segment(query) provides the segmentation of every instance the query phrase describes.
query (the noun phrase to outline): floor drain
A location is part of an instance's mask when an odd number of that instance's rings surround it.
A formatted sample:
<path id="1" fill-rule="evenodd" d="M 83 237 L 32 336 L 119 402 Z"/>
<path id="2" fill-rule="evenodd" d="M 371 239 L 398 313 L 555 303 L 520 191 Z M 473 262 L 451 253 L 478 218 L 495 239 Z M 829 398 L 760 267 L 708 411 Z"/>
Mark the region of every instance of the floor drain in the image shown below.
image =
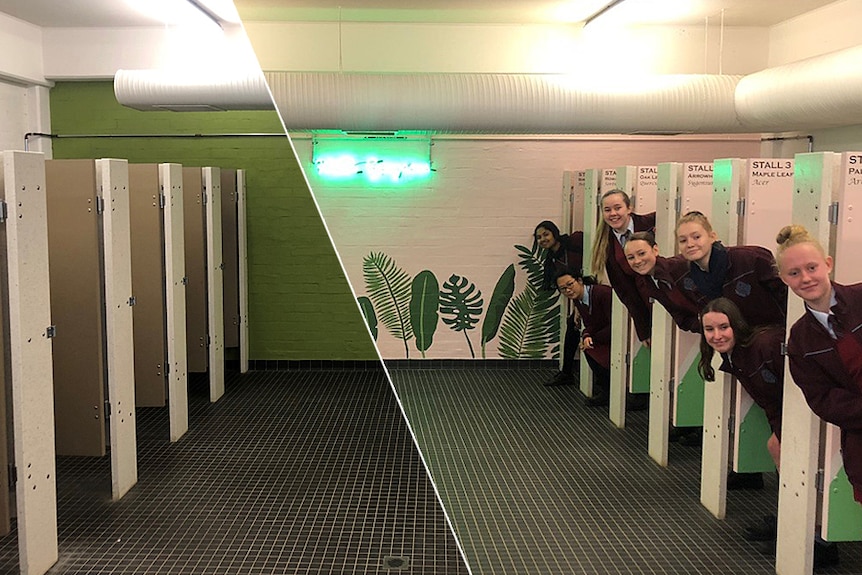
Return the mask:
<path id="1" fill-rule="evenodd" d="M 410 558 L 407 556 L 387 556 L 383 558 L 383 568 L 389 570 L 395 571 L 408 569 L 410 564 Z"/>

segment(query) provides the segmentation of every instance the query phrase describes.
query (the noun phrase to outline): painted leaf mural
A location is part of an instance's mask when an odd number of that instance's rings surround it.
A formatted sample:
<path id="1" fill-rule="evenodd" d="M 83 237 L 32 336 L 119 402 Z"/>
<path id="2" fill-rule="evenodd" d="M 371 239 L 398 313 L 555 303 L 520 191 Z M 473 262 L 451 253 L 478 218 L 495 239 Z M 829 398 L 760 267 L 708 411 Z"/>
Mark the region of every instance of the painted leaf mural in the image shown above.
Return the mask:
<path id="1" fill-rule="evenodd" d="M 463 332 L 472 358 L 476 357 L 467 331 L 474 329 L 482 312 L 483 301 L 481 291 L 465 277 L 452 274 L 443 285 L 440 295 L 440 312 L 443 321 L 451 330 Z"/>
<path id="2" fill-rule="evenodd" d="M 414 279 L 411 286 L 411 297 L 409 306 L 410 314 L 410 322 L 415 338 L 415 343 L 423 358 L 433 342 L 433 338 L 438 322 L 438 310 L 440 298 L 439 284 L 433 273 L 428 270 L 422 270 Z"/>
<path id="3" fill-rule="evenodd" d="M 357 300 L 364 317 L 365 321 L 374 340 L 376 341 L 378 336 L 378 326 L 377 319 L 372 302 L 367 296 L 359 296 Z"/>
<path id="4" fill-rule="evenodd" d="M 482 357 L 485 358 L 485 345 L 495 337 L 500 326 L 501 321 L 514 292 L 515 269 L 514 264 L 510 264 L 506 269 L 498 280 L 489 303 L 482 326 L 481 345 L 482 353 Z"/>
<path id="5" fill-rule="evenodd" d="M 381 252 L 372 252 L 363 259 L 363 273 L 369 298 L 377 311 L 378 320 L 394 338 L 404 340 L 405 356 L 409 359 L 409 349 L 407 342 L 414 336 L 410 320 L 411 278 L 405 271 L 398 267 L 390 257 Z"/>
<path id="6" fill-rule="evenodd" d="M 545 357 L 548 346 L 559 343 L 559 316 L 558 293 L 542 289 L 544 251 L 534 242 L 532 249 L 517 245 L 514 247 L 519 253 L 519 265 L 526 272 L 528 280 L 524 290 L 512 301 L 508 308 L 500 329 L 500 339 L 499 352 L 502 357 L 510 359 L 537 359 Z"/>

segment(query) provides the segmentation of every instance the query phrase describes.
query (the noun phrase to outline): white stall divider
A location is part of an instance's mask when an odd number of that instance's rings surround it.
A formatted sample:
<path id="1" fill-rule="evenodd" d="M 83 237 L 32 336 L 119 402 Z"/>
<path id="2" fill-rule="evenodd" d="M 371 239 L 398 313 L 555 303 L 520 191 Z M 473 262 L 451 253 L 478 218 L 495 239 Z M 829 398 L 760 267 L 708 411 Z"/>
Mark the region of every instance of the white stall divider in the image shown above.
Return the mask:
<path id="1" fill-rule="evenodd" d="M 598 200 L 600 192 L 600 186 L 601 170 L 589 169 L 584 171 L 584 195 L 583 228 L 584 249 L 583 266 L 584 274 L 592 273 L 591 266 L 592 248 L 596 235 L 597 224 L 599 215 Z M 580 390 L 586 397 L 592 397 L 593 389 L 592 372 L 585 359 L 579 362 L 580 368 Z"/>
<path id="2" fill-rule="evenodd" d="M 247 231 L 246 216 L 247 208 L 246 171 L 239 169 L 237 173 L 237 200 L 238 222 L 238 261 L 239 283 L 240 345 L 240 373 L 246 373 L 249 369 L 249 344 L 248 340 L 249 332 L 248 309 L 248 272 L 247 249 Z"/>
<path id="3" fill-rule="evenodd" d="M 5 249 L 4 276 L 8 283 L 8 324 L 9 328 L 7 369 L 11 377 L 15 467 L 19 470 L 16 486 L 17 524 L 20 572 L 25 575 L 42 575 L 58 560 L 52 353 L 48 253 L 47 208 L 44 154 L 32 152 L 3 151 L 2 176 L 3 194 L 7 208 L 3 241 Z"/>
<path id="4" fill-rule="evenodd" d="M 810 575 L 813 569 L 813 534 L 815 526 L 817 497 L 816 480 L 818 465 L 821 421 L 809 408 L 801 391 L 793 381 L 786 361 L 785 368 L 781 452 L 781 474 L 779 487 L 776 571 L 779 575 Z M 830 245 L 830 223 L 825 216 L 829 206 L 835 198 L 840 177 L 840 155 L 830 152 L 796 154 L 794 169 L 793 221 L 803 225 L 825 246 Z M 791 292 L 788 297 L 787 327 L 791 326 L 804 314 L 804 302 Z"/>
<path id="5" fill-rule="evenodd" d="M 158 165 L 163 207 L 166 297 L 166 307 L 169 421 L 171 442 L 178 441 L 188 430 L 188 387 L 186 334 L 185 253 L 183 207 L 183 186 L 182 165 L 166 163 Z"/>
<path id="6" fill-rule="evenodd" d="M 224 267 L 222 254 L 221 209 L 221 180 L 220 169 L 215 167 L 204 167 L 203 172 L 206 218 L 206 243 L 208 326 L 208 338 L 210 401 L 214 402 L 221 398 L 224 393 L 225 376 L 224 361 L 224 326 L 223 315 Z"/>
<path id="7" fill-rule="evenodd" d="M 134 302 L 132 291 L 131 251 L 128 161 L 119 159 L 101 159 L 95 161 L 96 175 L 103 208 L 102 217 L 102 234 L 105 316 L 106 364 L 109 407 L 108 411 L 112 478 L 112 498 L 117 501 L 136 484 L 138 479 L 135 407 L 134 359 L 132 306 Z"/>

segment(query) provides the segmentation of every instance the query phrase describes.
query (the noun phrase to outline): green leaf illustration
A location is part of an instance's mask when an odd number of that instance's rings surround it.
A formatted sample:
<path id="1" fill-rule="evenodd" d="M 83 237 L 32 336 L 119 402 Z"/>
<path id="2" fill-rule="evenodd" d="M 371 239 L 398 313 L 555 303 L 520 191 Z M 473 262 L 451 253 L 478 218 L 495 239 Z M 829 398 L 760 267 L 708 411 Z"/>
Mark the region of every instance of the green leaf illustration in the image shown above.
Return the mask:
<path id="1" fill-rule="evenodd" d="M 364 316 L 365 321 L 374 340 L 376 341 L 378 336 L 378 327 L 377 318 L 371 300 L 365 296 L 361 296 L 356 299 Z"/>
<path id="2" fill-rule="evenodd" d="M 465 278 L 453 274 L 443 285 L 440 295 L 440 311 L 443 322 L 455 331 L 462 331 L 465 335 L 472 358 L 476 358 L 467 330 L 474 329 L 482 312 L 483 301 L 481 291 L 477 289 L 475 285 Z"/>
<path id="3" fill-rule="evenodd" d="M 423 270 L 414 278 L 411 288 L 411 298 L 409 307 L 410 313 L 410 322 L 416 339 L 415 343 L 423 358 L 433 342 L 433 338 L 438 322 L 438 310 L 440 297 L 438 280 L 430 270 Z"/>
<path id="4" fill-rule="evenodd" d="M 500 332 L 499 354 L 503 357 L 509 359 L 538 359 L 544 357 L 548 346 L 548 334 L 547 319 L 554 314 L 550 313 L 555 304 L 553 300 L 543 295 L 548 292 L 538 291 L 534 285 L 528 283 L 524 290 L 513 299 L 503 320 Z"/>
<path id="5" fill-rule="evenodd" d="M 503 273 L 499 279 L 494 289 L 482 326 L 481 346 L 482 350 L 482 357 L 485 358 L 485 345 L 495 337 L 499 328 L 504 313 L 511 299 L 514 292 L 514 287 L 515 269 L 514 264 L 510 264 Z"/>
<path id="6" fill-rule="evenodd" d="M 378 313 L 379 320 L 390 334 L 397 339 L 403 340 L 406 356 L 409 360 L 409 349 L 407 342 L 414 337 L 409 318 L 410 290 L 410 276 L 396 265 L 389 256 L 383 253 L 371 253 L 363 259 L 363 273 L 368 294 Z"/>
<path id="7" fill-rule="evenodd" d="M 519 266 L 526 272 L 528 281 L 524 290 L 512 301 L 503 320 L 501 329 L 499 351 L 502 357 L 513 359 L 525 358 L 536 359 L 545 357 L 549 345 L 554 346 L 551 353 L 558 349 L 559 339 L 559 294 L 555 291 L 542 290 L 545 251 L 534 242 L 531 249 L 518 245 L 514 246 L 519 253 Z"/>

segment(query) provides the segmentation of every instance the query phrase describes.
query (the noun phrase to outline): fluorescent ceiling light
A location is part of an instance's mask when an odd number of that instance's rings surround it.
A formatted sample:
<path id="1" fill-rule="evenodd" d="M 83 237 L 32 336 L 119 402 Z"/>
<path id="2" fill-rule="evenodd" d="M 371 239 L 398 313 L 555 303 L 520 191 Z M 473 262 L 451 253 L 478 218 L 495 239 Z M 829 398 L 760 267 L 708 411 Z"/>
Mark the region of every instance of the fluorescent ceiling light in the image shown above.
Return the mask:
<path id="1" fill-rule="evenodd" d="M 127 4 L 139 12 L 151 18 L 159 20 L 168 25 L 192 25 L 204 22 L 213 22 L 220 26 L 224 23 L 235 24 L 240 23 L 240 19 L 232 0 L 125 0 Z"/>

